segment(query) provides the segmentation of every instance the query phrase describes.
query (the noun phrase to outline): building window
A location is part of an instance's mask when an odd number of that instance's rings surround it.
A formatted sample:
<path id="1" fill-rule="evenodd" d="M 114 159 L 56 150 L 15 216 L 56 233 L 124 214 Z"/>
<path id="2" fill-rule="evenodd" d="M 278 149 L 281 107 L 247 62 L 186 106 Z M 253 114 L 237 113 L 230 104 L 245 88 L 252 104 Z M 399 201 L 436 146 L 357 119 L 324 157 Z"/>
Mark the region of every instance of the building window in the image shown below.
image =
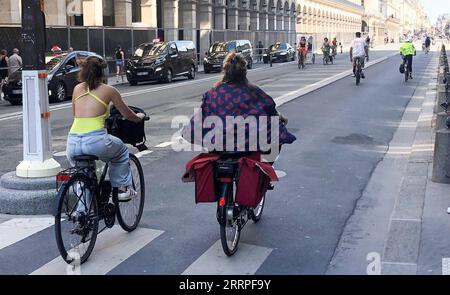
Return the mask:
<path id="1" fill-rule="evenodd" d="M 364 0 L 361 0 L 361 6 L 364 7 L 365 3 L 364 4 Z"/>
<path id="2" fill-rule="evenodd" d="M 141 0 L 136 0 L 132 1 L 132 22 L 142 22 L 141 5 Z"/>
<path id="3" fill-rule="evenodd" d="M 115 26 L 114 0 L 103 0 L 103 25 L 106 26 Z"/>

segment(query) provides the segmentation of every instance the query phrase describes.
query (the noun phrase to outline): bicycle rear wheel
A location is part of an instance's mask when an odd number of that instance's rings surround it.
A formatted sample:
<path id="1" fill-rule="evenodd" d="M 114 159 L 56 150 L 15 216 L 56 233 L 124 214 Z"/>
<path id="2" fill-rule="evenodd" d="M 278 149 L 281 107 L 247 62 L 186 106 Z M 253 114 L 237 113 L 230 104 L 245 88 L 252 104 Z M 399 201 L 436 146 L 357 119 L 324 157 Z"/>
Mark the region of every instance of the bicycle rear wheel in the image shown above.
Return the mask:
<path id="1" fill-rule="evenodd" d="M 231 256 L 235 254 L 238 248 L 238 244 L 240 239 L 241 230 L 238 219 L 237 217 L 233 217 L 230 221 L 227 217 L 226 225 L 220 225 L 220 230 L 221 242 L 224 253 L 228 256 Z M 221 214 L 227 215 L 227 206 L 223 206 L 225 207 L 219 208 L 223 211 Z M 228 210 L 233 210 L 232 208 L 228 208 Z"/>
<path id="2" fill-rule="evenodd" d="M 98 232 L 98 226 L 99 220 L 97 202 L 94 189 L 90 185 L 92 181 L 85 174 L 76 174 L 69 180 L 67 184 L 61 187 L 58 196 L 59 200 L 57 210 L 55 217 L 55 232 L 57 247 L 63 259 L 69 264 L 81 264 L 87 261 L 94 248 Z"/>
<path id="3" fill-rule="evenodd" d="M 145 181 L 142 167 L 140 162 L 136 156 L 130 153 L 130 166 L 132 177 L 132 188 L 136 191 L 136 195 L 129 201 L 125 202 L 119 202 L 117 198 L 117 189 L 114 190 L 114 195 L 113 199 L 116 206 L 118 208 L 117 213 L 117 218 L 120 225 L 124 230 L 129 232 L 134 231 L 137 227 L 141 219 L 145 202 Z"/>
<path id="4" fill-rule="evenodd" d="M 407 68 L 408 66 L 406 63 L 405 68 L 405 73 L 404 74 L 405 78 L 405 82 L 407 82 L 409 78 L 409 72 Z"/>
<path id="5" fill-rule="evenodd" d="M 265 195 L 264 195 L 261 200 L 260 202 L 255 208 L 251 210 L 251 215 L 250 215 L 252 220 L 256 223 L 261 219 L 265 203 Z"/>
<path id="6" fill-rule="evenodd" d="M 224 224 L 220 223 L 220 230 L 221 242 L 224 253 L 228 256 L 231 256 L 237 252 L 241 231 L 241 227 L 239 221 L 239 215 L 234 214 L 236 209 L 234 202 L 234 191 L 233 187 L 228 187 L 228 190 L 226 189 L 228 195 L 227 200 L 228 200 L 226 205 L 219 208 L 218 213 L 222 216 L 221 220 L 225 220 Z"/>

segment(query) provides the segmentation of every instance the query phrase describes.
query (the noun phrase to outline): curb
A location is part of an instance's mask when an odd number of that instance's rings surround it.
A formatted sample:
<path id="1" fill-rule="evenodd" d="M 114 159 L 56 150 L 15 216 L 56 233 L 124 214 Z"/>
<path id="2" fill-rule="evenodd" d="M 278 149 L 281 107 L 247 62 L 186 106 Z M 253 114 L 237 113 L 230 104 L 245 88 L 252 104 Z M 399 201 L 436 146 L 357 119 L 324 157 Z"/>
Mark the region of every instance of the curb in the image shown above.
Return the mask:
<path id="1" fill-rule="evenodd" d="M 434 111 L 436 100 L 436 94 L 437 78 L 438 72 L 433 70 L 437 67 L 438 55 L 428 65 L 427 70 L 431 69 L 434 73 L 429 76 L 429 81 L 424 81 L 426 88 L 426 92 L 422 104 L 422 109 L 418 118 L 415 133 L 414 140 L 408 161 L 406 170 L 403 177 L 389 224 L 388 234 L 386 239 L 382 261 L 382 274 L 387 275 L 413 275 L 417 274 L 417 262 L 419 253 L 422 225 L 422 218 L 425 199 L 425 193 L 428 176 L 429 166 L 432 162 L 433 158 L 433 131 L 432 124 Z"/>

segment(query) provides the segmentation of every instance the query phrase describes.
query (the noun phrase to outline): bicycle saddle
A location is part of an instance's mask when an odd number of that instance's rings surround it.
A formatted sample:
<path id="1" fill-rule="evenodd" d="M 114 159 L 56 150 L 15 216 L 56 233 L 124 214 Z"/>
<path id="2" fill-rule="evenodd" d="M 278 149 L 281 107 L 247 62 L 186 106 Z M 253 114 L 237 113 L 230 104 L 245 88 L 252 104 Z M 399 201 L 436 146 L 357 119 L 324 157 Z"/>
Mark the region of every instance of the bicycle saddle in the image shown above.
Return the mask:
<path id="1" fill-rule="evenodd" d="M 96 156 L 90 155 L 78 155 L 80 156 L 76 156 L 72 159 L 75 161 L 80 162 L 85 162 L 96 161 L 100 159 Z"/>

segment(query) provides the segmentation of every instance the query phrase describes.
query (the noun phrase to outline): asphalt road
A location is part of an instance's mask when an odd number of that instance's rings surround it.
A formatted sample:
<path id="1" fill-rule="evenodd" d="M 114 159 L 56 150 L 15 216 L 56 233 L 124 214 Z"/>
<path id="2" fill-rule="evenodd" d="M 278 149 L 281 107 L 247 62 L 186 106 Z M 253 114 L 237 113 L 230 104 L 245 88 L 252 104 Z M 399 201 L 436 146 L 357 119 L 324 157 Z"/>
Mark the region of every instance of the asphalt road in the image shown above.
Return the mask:
<path id="1" fill-rule="evenodd" d="M 169 146 L 159 148 L 154 146 L 169 141 L 176 130 L 170 128 L 171 119 L 177 115 L 190 115 L 199 103 L 202 95 L 218 77 L 200 74 L 194 82 L 179 81 L 171 85 L 146 85 L 120 88 L 122 93 L 141 90 L 142 94 L 131 94 L 126 97 L 128 104 L 142 106 L 153 117 L 147 128 L 152 153 L 143 157 L 148 197 L 140 230 L 129 236 L 130 240 L 116 249 L 108 249 L 107 245 L 99 249 L 110 255 L 124 255 L 117 264 L 107 265 L 99 257 L 101 253 L 93 253 L 92 259 L 85 265 L 85 269 L 104 267 L 99 273 L 122 274 L 195 274 L 200 272 L 206 274 L 224 273 L 249 274 L 322 274 L 326 272 L 347 221 L 378 163 L 382 160 L 407 104 L 414 93 L 428 60 L 423 54 L 415 58 L 414 80 L 405 85 L 398 71 L 399 55 L 366 70 L 366 78 L 359 87 L 355 87 L 354 78 L 348 77 L 283 105 L 280 110 L 289 120 L 289 130 L 299 138 L 293 145 L 286 146 L 275 166 L 286 174 L 268 196 L 262 220 L 257 224 L 249 223 L 243 230 L 239 252 L 232 259 L 224 258 L 218 243 L 220 238 L 214 205 L 194 205 L 194 185 L 181 182 L 184 164 L 195 155 L 190 152 L 175 153 Z M 55 272 L 51 265 L 41 270 L 43 265 L 58 257 L 53 235 L 53 227 L 49 226 L 12 244 L 0 248 L 0 273 L 26 274 L 37 270 Z M 276 97 L 349 69 L 347 57 L 339 56 L 336 65 L 328 66 L 318 65 L 310 66 L 300 73 L 295 63 L 250 71 L 250 80 Z M 0 145 L 1 173 L 13 170 L 21 156 L 21 118 L 0 121 Z M 71 123 L 70 108 L 53 111 L 53 123 L 54 151 L 63 151 L 67 132 Z M 380 51 L 372 53 L 372 60 L 392 52 Z M 139 231 L 147 240 L 139 240 Z M 2 114 L 7 113 L 0 107 Z"/>

